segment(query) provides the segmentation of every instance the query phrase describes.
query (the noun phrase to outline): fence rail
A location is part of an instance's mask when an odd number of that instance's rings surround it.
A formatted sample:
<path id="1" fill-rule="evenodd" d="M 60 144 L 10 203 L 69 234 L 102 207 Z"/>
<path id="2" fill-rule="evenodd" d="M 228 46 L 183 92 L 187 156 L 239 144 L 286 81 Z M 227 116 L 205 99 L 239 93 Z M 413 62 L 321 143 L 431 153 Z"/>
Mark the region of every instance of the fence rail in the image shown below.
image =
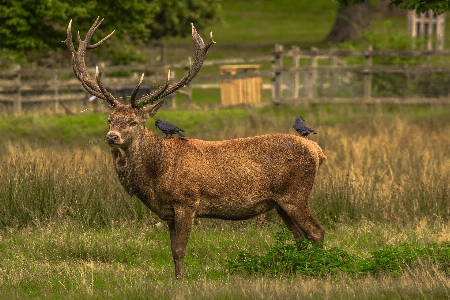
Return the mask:
<path id="1" fill-rule="evenodd" d="M 286 51 L 281 44 L 276 46 L 270 55 L 250 58 L 235 58 L 204 61 L 204 67 L 217 67 L 216 75 L 211 73 L 215 71 L 211 68 L 205 73 L 201 73 L 196 77 L 194 85 L 187 86 L 181 93 L 185 95 L 187 103 L 192 103 L 191 88 L 218 88 L 220 80 L 256 77 L 262 78 L 263 87 L 271 89 L 271 101 L 277 103 L 296 101 L 321 102 L 325 101 L 348 102 L 353 98 L 363 98 L 365 102 L 379 102 L 422 103 L 449 102 L 448 97 L 450 90 L 450 50 L 372 50 L 370 46 L 365 50 L 352 50 L 340 49 L 322 50 L 318 49 L 302 50 L 295 46 Z M 54 103 L 56 108 L 59 103 L 70 101 L 86 102 L 89 97 L 75 77 L 71 68 L 57 69 L 34 69 L 19 68 L 0 72 L 0 102 L 11 103 L 16 112 L 20 112 L 24 103 Z M 179 73 L 187 72 L 189 66 L 187 62 L 169 65 L 155 65 L 101 66 L 104 85 L 113 87 L 112 92 L 119 96 L 119 90 L 134 88 L 141 73 L 147 73 L 146 82 L 164 82 L 168 69 L 177 69 Z M 223 65 L 258 63 L 263 67 L 256 73 L 219 74 L 219 67 Z M 436 89 L 440 89 L 440 94 L 428 95 L 422 91 L 414 90 L 414 85 L 421 85 L 425 91 L 432 86 Z M 393 97 L 386 93 L 383 89 L 390 84 L 393 85 Z M 173 108 L 176 102 L 172 100 L 168 102 Z M 96 71 L 92 68 L 88 68 L 92 75 Z M 152 86 L 146 86 L 144 90 L 151 90 Z M 401 98 L 409 99 L 402 102 Z"/>

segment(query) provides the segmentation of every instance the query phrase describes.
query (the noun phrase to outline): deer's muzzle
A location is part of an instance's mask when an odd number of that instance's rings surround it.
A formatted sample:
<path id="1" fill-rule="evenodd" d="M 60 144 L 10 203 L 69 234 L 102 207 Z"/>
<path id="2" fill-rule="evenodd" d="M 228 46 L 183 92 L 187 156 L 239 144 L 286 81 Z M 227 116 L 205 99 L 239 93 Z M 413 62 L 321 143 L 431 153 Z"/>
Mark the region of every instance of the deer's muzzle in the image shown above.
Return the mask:
<path id="1" fill-rule="evenodd" d="M 121 142 L 120 134 L 116 132 L 111 131 L 107 133 L 105 141 L 107 141 L 105 142 L 111 145 L 114 144 L 120 144 Z"/>

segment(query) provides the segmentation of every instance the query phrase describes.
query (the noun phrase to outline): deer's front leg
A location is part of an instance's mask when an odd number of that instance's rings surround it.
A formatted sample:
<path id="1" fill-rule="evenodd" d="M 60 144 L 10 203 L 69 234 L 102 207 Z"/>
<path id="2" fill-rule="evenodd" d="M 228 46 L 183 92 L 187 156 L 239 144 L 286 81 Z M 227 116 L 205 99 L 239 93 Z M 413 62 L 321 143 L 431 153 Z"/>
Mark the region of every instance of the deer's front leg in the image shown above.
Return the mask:
<path id="1" fill-rule="evenodd" d="M 175 277 L 178 279 L 183 276 L 183 261 L 185 254 L 188 240 L 191 229 L 194 216 L 194 211 L 190 208 L 175 206 L 174 209 L 174 216 L 173 220 L 168 221 L 168 225 L 170 232 L 171 246 L 172 252 L 175 268 Z"/>

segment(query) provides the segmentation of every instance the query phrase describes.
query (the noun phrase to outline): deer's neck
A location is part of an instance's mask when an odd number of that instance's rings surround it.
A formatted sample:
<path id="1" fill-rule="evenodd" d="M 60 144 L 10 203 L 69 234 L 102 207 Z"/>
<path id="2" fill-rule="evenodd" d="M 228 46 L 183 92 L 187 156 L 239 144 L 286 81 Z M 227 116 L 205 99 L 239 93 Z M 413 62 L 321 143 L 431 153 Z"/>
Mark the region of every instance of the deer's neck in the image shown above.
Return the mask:
<path id="1" fill-rule="evenodd" d="M 152 198 L 153 192 L 154 182 L 158 176 L 158 163 L 161 153 L 161 139 L 146 128 L 141 135 L 135 138 L 131 144 L 126 147 L 114 147 L 110 149 L 113 157 L 115 170 L 122 185 L 129 194 L 134 195 L 145 202 Z"/>

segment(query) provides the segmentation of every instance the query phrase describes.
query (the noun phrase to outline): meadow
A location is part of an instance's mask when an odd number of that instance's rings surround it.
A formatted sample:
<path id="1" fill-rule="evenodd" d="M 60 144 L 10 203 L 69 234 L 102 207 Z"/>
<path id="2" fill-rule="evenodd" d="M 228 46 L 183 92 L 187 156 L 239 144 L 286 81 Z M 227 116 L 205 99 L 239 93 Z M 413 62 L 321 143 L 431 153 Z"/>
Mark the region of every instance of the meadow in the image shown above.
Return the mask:
<path id="1" fill-rule="evenodd" d="M 168 230 L 164 224 L 135 198 L 126 194 L 118 182 L 112 168 L 108 147 L 102 141 L 107 129 L 106 114 L 89 112 L 79 115 L 26 115 L 18 117 L 1 116 L 0 132 L 5 139 L 1 146 L 0 197 L 0 298 L 5 299 L 86 299 L 115 298 L 152 299 L 276 299 L 280 298 L 337 299 L 347 298 L 366 299 L 446 299 L 450 292 L 449 266 L 450 254 L 446 243 L 450 242 L 449 220 L 450 138 L 450 108 L 426 105 L 419 106 L 319 104 L 316 105 L 204 110 L 167 110 L 158 112 L 158 118 L 175 121 L 190 137 L 211 140 L 250 136 L 274 132 L 295 133 L 291 127 L 296 115 L 302 115 L 319 134 L 311 136 L 323 149 L 329 160 L 320 169 L 310 201 L 314 214 L 326 230 L 323 255 L 328 255 L 336 249 L 363 259 L 369 259 L 374 252 L 393 247 L 390 255 L 382 254 L 379 265 L 397 263 L 395 271 L 381 267 L 380 272 L 354 274 L 337 263 L 337 271 L 325 266 L 321 275 L 280 272 L 251 273 L 229 267 L 231 262 L 238 263 L 241 255 L 263 255 L 273 250 L 280 230 L 280 220 L 274 211 L 252 220 L 237 222 L 203 219 L 195 221 L 186 254 L 186 277 L 180 281 L 174 280 Z M 420 249 L 432 243 L 444 246 L 443 258 L 437 260 L 422 258 L 411 264 L 411 253 L 404 249 Z M 154 124 L 151 118 L 147 126 L 153 130 Z"/>
<path id="2" fill-rule="evenodd" d="M 108 146 L 103 141 L 107 128 L 107 114 L 90 110 L 80 114 L 62 115 L 41 113 L 12 116 L 0 111 L 0 267 L 0 299 L 338 299 L 450 299 L 450 158 L 450 107 L 427 105 L 381 105 L 313 104 L 301 106 L 278 106 L 219 108 L 200 110 L 160 110 L 155 117 L 172 121 L 185 130 L 189 137 L 207 140 L 218 140 L 280 132 L 295 134 L 292 127 L 295 116 L 303 115 L 308 125 L 317 130 L 319 134 L 309 137 L 322 147 L 329 160 L 320 168 L 310 200 L 313 213 L 326 230 L 324 249 L 306 252 L 312 266 L 307 273 L 291 267 L 301 259 L 290 250 L 295 243 L 280 225 L 281 221 L 275 212 L 246 221 L 236 222 L 196 218 L 187 248 L 184 279 L 175 281 L 167 227 L 137 199 L 129 196 L 120 185 L 113 170 Z M 267 56 L 274 44 L 297 45 L 304 49 L 312 46 L 325 47 L 321 42 L 331 28 L 338 3 L 327 0 L 318 0 L 312 4 L 302 1 L 231 1 L 223 3 L 223 22 L 210 25 L 217 43 L 207 58 Z M 192 40 L 186 38 L 167 40 L 167 62 L 180 62 L 192 53 Z M 406 17 L 376 10 L 372 17 L 372 28 L 376 29 L 388 19 L 392 30 L 406 29 Z M 197 94 L 194 90 L 194 102 L 200 106 L 218 103 L 218 92 Z M 146 125 L 156 133 L 154 124 L 151 118 Z"/>

